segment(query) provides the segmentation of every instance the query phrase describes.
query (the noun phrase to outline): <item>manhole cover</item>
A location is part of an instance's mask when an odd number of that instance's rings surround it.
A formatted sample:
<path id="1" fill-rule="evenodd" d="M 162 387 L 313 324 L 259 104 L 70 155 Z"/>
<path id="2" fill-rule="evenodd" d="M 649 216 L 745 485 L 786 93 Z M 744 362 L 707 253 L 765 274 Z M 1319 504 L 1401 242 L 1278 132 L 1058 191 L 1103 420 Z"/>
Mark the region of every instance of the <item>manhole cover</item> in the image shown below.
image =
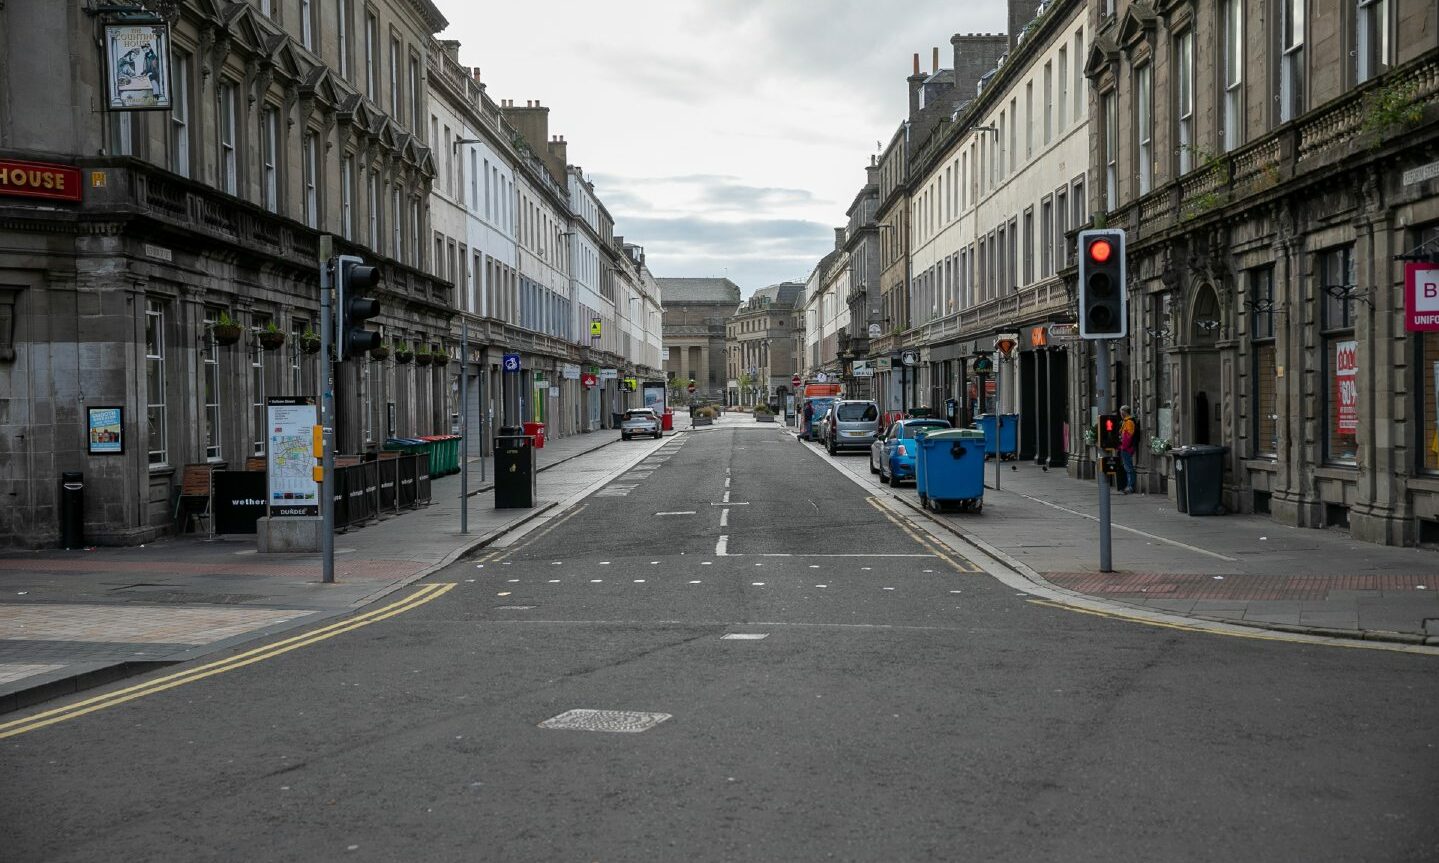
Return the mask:
<path id="1" fill-rule="evenodd" d="M 589 709 L 572 709 L 540 723 L 539 727 L 550 729 L 629 733 L 643 732 L 670 718 L 671 714 Z"/>

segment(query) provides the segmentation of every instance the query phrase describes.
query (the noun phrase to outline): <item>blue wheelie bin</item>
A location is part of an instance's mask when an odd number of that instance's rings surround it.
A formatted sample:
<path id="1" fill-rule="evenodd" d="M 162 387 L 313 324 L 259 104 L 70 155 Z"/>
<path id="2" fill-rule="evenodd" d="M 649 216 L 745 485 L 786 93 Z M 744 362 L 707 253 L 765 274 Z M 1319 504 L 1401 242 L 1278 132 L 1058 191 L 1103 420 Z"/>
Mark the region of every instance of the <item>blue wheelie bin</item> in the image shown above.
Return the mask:
<path id="1" fill-rule="evenodd" d="M 1014 414 L 983 414 L 975 417 L 975 422 L 985 434 L 985 451 L 987 457 L 998 457 L 1004 460 L 1016 459 L 1018 450 L 1017 443 L 1018 415 Z"/>
<path id="2" fill-rule="evenodd" d="M 983 478 L 985 434 L 979 429 L 950 429 L 930 433 L 917 440 L 916 484 L 921 505 L 937 512 L 952 505 L 964 510 L 981 511 L 984 488 Z"/>

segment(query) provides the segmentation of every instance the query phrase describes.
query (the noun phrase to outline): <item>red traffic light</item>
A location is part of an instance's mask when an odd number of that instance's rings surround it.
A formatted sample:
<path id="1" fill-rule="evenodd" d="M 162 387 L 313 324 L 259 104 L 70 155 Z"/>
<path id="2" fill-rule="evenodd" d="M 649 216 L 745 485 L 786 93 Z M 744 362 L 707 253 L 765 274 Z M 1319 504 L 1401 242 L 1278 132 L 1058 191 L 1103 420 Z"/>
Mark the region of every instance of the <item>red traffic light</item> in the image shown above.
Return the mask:
<path id="1" fill-rule="evenodd" d="M 1090 259 L 1097 263 L 1105 263 L 1109 261 L 1113 251 L 1111 243 L 1107 240 L 1103 239 L 1097 239 L 1090 244 L 1088 248 Z"/>

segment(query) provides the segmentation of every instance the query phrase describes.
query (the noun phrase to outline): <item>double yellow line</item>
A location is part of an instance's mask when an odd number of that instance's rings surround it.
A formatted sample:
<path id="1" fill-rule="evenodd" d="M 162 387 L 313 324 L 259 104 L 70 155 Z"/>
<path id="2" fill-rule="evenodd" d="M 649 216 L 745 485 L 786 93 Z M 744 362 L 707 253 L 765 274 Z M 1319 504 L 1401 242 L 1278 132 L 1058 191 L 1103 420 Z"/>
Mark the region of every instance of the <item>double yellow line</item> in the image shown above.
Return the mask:
<path id="1" fill-rule="evenodd" d="M 389 605 L 292 637 L 222 659 L 163 676 L 126 688 L 107 693 L 27 717 L 0 724 L 0 739 L 16 736 L 216 675 L 257 663 L 412 610 L 446 593 L 456 586 L 452 583 L 426 584 L 407 597 Z"/>
<path id="2" fill-rule="evenodd" d="M 982 573 L 983 569 L 964 558 L 960 558 L 964 563 L 958 562 L 936 543 L 932 542 L 916 530 L 911 528 L 909 520 L 889 511 L 880 499 L 875 497 L 866 497 L 867 502 L 921 546 L 946 562 L 957 571 L 969 574 Z"/>

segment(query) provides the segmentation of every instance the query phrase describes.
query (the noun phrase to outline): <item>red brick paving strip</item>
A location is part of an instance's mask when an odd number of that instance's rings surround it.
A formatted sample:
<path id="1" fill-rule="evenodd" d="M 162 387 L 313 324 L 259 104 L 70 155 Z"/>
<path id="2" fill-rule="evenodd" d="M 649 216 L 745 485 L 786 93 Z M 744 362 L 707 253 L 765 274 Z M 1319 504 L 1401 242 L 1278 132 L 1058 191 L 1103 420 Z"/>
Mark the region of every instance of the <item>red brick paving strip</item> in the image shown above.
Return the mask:
<path id="1" fill-rule="evenodd" d="M 1085 573 L 1045 573 L 1044 578 L 1060 587 L 1092 595 L 1144 598 L 1266 600 L 1322 600 L 1334 590 L 1414 591 L 1423 586 L 1430 590 L 1439 590 L 1439 574 L 1304 575 L 1269 576 L 1248 574 L 1226 574 L 1220 579 L 1208 574 L 1116 573 L 1109 574 Z"/>
<path id="2" fill-rule="evenodd" d="M 36 572 L 132 573 L 173 574 L 252 575 L 320 579 L 320 565 L 284 565 L 252 566 L 242 562 L 215 564 L 159 561 L 120 561 L 96 559 L 76 560 L 0 560 L 0 569 Z M 380 560 L 346 561 L 337 558 L 335 565 L 336 578 L 382 581 L 406 577 L 422 571 L 429 564 L 408 560 Z"/>

